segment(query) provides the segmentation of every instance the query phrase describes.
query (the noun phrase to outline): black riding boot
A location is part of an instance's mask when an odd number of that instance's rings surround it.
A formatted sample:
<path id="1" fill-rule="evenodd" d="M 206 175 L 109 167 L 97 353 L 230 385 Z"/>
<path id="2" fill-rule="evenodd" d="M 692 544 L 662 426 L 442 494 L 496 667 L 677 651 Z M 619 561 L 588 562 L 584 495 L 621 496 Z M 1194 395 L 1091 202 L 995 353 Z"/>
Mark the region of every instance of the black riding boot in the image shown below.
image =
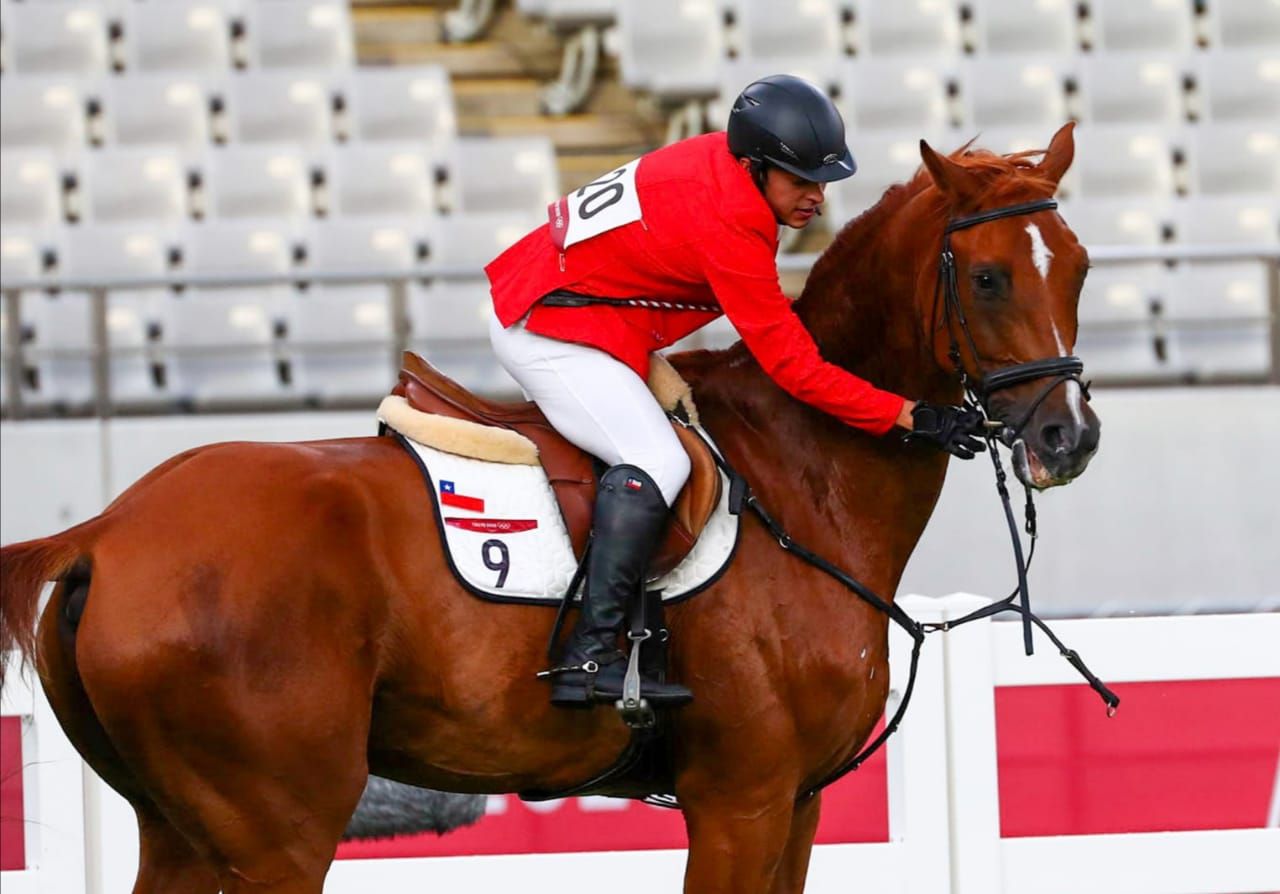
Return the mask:
<path id="1" fill-rule="evenodd" d="M 553 676 L 552 703 L 564 707 L 589 707 L 596 702 L 613 702 L 620 699 L 627 661 L 617 644 L 630 600 L 641 596 L 647 565 L 659 544 L 670 512 L 656 483 L 639 467 L 624 464 L 613 466 L 602 476 L 594 510 L 593 529 L 580 617 L 573 631 L 559 670 Z M 689 702 L 693 696 L 687 688 L 642 676 L 641 693 L 653 706 L 675 706 Z"/>

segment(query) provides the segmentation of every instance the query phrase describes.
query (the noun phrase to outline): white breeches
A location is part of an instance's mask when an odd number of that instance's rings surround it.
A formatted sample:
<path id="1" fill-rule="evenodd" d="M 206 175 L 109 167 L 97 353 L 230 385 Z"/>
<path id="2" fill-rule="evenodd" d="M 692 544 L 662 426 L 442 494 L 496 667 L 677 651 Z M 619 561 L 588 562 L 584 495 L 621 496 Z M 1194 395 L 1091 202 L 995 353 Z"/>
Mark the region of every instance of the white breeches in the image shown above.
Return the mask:
<path id="1" fill-rule="evenodd" d="M 644 382 L 631 368 L 599 349 L 538 335 L 527 331 L 522 320 L 505 329 L 491 314 L 490 338 L 497 357 L 528 397 L 536 403 L 556 430 L 571 442 L 610 465 L 631 464 L 645 471 L 657 484 L 670 507 L 690 474 L 690 461 L 669 420 Z"/>

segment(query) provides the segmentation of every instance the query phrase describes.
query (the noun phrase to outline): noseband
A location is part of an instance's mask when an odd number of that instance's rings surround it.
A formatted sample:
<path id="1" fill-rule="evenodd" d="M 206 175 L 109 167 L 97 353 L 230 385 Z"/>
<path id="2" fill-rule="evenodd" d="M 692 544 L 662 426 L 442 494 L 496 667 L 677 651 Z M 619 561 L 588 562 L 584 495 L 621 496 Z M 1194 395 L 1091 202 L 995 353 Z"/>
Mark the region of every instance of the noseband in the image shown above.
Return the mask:
<path id="1" fill-rule="evenodd" d="M 1027 382 L 1052 377 L 1014 426 L 1001 422 L 998 427 L 1003 431 L 1003 439 L 1007 444 L 1016 439 L 1040 405 L 1056 387 L 1069 381 L 1076 381 L 1087 401 L 1089 397 L 1088 384 L 1081 380 L 1083 362 L 1076 356 L 1045 358 L 1009 365 L 983 373 L 980 353 L 973 338 L 960 300 L 955 258 L 951 248 L 951 233 L 995 220 L 1055 209 L 1059 206 L 1052 198 L 1002 207 L 949 220 L 944 230 L 935 295 L 933 318 L 937 319 L 937 304 L 942 300 L 942 323 L 946 328 L 950 342 L 949 355 L 970 402 L 980 407 L 990 417 L 989 399 L 993 393 Z M 957 323 L 977 367 L 977 379 L 971 378 L 964 367 L 959 343 L 956 336 Z"/>

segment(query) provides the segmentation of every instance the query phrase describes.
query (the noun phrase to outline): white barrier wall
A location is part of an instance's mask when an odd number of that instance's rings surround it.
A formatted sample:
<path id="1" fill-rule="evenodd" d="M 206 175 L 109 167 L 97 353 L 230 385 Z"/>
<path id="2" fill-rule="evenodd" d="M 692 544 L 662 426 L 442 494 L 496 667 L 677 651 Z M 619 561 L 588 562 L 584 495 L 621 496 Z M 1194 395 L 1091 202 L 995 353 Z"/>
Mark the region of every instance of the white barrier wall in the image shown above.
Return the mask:
<path id="1" fill-rule="evenodd" d="M 1031 578 L 1034 604 L 1052 614 L 1113 614 L 1131 611 L 1232 610 L 1280 606 L 1280 553 L 1271 547 L 1280 518 L 1280 387 L 1099 390 L 1093 403 L 1103 422 L 1101 448 L 1085 475 L 1076 483 L 1039 496 L 1041 538 Z M 7 542 L 50 533 L 89 516 L 155 464 L 189 446 L 221 440 L 290 440 L 372 434 L 373 410 L 368 413 L 184 416 L 96 421 L 0 423 L 0 541 Z M 1009 545 L 987 458 L 953 463 L 939 507 L 904 577 L 902 593 L 1007 592 L 1013 581 Z"/>
<path id="2" fill-rule="evenodd" d="M 923 652 L 915 697 L 906 720 L 888 745 L 889 841 L 881 843 L 819 846 L 814 852 L 808 894 L 1209 894 L 1280 890 L 1280 827 L 1209 831 L 1001 838 L 995 706 L 995 687 L 1077 683 L 1073 670 L 1042 641 L 1034 659 L 1022 657 L 1019 625 L 981 621 L 929 639 Z M 125 812 L 81 795 L 84 778 L 41 698 L 19 684 L 5 690 L 5 712 L 23 715 L 27 766 L 29 827 L 41 830 L 29 850 L 29 870 L 0 873 L 5 892 L 112 892 L 128 890 L 136 858 L 136 838 Z M 1280 678 L 1280 614 L 1090 619 L 1059 622 L 1058 635 L 1087 656 L 1093 669 L 1110 683 L 1169 680 Z M 595 878 L 607 866 L 611 890 L 624 894 L 679 890 L 684 858 L 682 851 L 341 861 L 332 868 L 325 889 L 328 894 L 364 894 L 371 891 L 542 891 L 560 888 L 566 879 Z M 904 596 L 902 606 L 922 622 L 956 618 L 985 603 L 980 597 L 956 595 L 938 599 Z M 910 642 L 895 628 L 891 648 L 891 711 L 905 680 Z"/>

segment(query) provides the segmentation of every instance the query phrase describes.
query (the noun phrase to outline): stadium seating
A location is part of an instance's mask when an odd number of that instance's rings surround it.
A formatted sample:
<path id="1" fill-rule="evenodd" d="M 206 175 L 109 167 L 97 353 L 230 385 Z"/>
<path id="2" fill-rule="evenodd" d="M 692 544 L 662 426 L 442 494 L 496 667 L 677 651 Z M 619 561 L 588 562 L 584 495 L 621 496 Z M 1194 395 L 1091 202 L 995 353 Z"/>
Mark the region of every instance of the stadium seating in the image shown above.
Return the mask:
<path id="1" fill-rule="evenodd" d="M 1187 265 L 1171 278 L 1165 301 L 1166 317 L 1170 320 L 1169 335 L 1171 364 L 1200 376 L 1253 376 L 1266 374 L 1270 367 L 1270 323 L 1267 299 L 1267 270 L 1260 264 L 1207 262 Z"/>
<path id="2" fill-rule="evenodd" d="M 1110 52 L 1139 50 L 1183 53 L 1193 49 L 1194 37 L 1191 4 L 1166 0 L 1090 0 L 1089 7 L 1095 46 Z"/>
<path id="3" fill-rule="evenodd" d="M 840 56 L 845 51 L 842 36 L 842 4 L 836 0 L 804 0 L 798 3 L 779 3 L 774 0 L 737 0 L 736 7 L 741 36 L 740 55 L 745 59 L 762 61 L 773 60 L 820 59 Z"/>
<path id="4" fill-rule="evenodd" d="M 828 227 L 835 229 L 878 201 L 889 186 L 909 179 L 921 164 L 919 141 L 921 134 L 914 135 L 861 133 L 855 137 L 852 148 L 859 166 L 858 173 L 853 177 L 829 184 L 826 193 Z M 922 135 L 931 146 L 939 151 L 949 152 L 963 142 L 957 135 L 940 130 Z"/>
<path id="5" fill-rule="evenodd" d="M 105 149 L 86 155 L 80 186 L 80 212 L 84 221 L 94 223 L 109 223 L 133 221 L 179 222 L 188 216 L 187 173 L 183 160 L 175 150 L 163 146 Z"/>
<path id="6" fill-rule="evenodd" d="M 1182 86 L 1190 68 L 1187 57 L 1147 53 L 1125 53 L 1094 56 L 1080 61 L 1080 117 L 1083 122 L 1105 124 L 1152 124 L 1177 125 L 1187 117 Z"/>
<path id="7" fill-rule="evenodd" d="M 436 281 L 428 286 L 416 286 L 411 290 L 409 300 L 410 348 L 420 353 L 445 373 L 465 386 L 484 393 L 518 395 L 519 389 L 493 357 L 488 338 L 488 322 L 492 306 L 487 281 L 482 279 Z"/>
<path id="8" fill-rule="evenodd" d="M 545 213 L 495 212 L 453 214 L 439 220 L 431 241 L 431 265 L 451 269 L 467 269 L 478 271 L 509 246 L 548 220 Z"/>
<path id="9" fill-rule="evenodd" d="M 1190 131 L 1187 143 L 1192 171 L 1190 185 L 1191 191 L 1207 195 L 1224 194 L 1257 194 L 1280 195 L 1280 132 L 1272 122 L 1261 121 L 1253 124 L 1223 124 L 1207 128 L 1196 128 Z"/>
<path id="10" fill-rule="evenodd" d="M 875 59 L 860 59 L 843 66 L 839 104 L 845 117 L 847 127 L 854 133 L 875 130 L 918 131 L 927 132 L 939 130 L 949 125 L 948 92 L 956 71 L 948 64 L 932 64 L 928 59 L 912 60 L 909 64 Z"/>
<path id="11" fill-rule="evenodd" d="M 1173 216 L 1173 205 L 1168 199 L 1147 199 L 1133 200 L 1104 198 L 1060 203 L 1059 212 L 1085 248 L 1100 245 L 1156 246 L 1164 242 L 1166 230 Z"/>
<path id="12" fill-rule="evenodd" d="M 1169 198 L 1174 192 L 1173 146 L 1170 134 L 1162 128 L 1121 125 L 1098 125 L 1078 128 L 1075 135 L 1076 153 L 1072 171 L 1068 175 L 1082 197 L 1149 196 L 1155 198 Z"/>
<path id="13" fill-rule="evenodd" d="M 1102 377 L 1157 378 L 1170 376 L 1173 371 L 1157 354 L 1152 308 L 1160 301 L 1160 289 L 1164 282 L 1162 267 L 1156 263 L 1094 265 L 1086 278 L 1078 309 L 1079 330 L 1074 351 L 1085 361 L 1089 375 Z"/>
<path id="14" fill-rule="evenodd" d="M 108 145 L 150 145 L 167 144 L 181 151 L 185 158 L 200 152 L 210 144 L 209 99 L 205 84 L 198 78 L 160 74 L 111 79 L 103 85 L 101 100 L 103 112 L 103 140 Z"/>
<path id="15" fill-rule="evenodd" d="M 312 215 L 311 174 L 306 157 L 292 144 L 232 146 L 211 151 L 203 160 L 203 191 L 206 216 L 212 218 L 271 218 L 301 220 Z"/>
<path id="16" fill-rule="evenodd" d="M 435 175 L 432 160 L 422 152 L 419 143 L 350 145 L 334 149 L 329 166 L 329 213 L 338 216 L 382 216 L 395 215 L 428 217 L 436 214 Z"/>
<path id="17" fill-rule="evenodd" d="M 976 128 L 1040 124 L 1051 131 L 1066 119 L 1064 82 L 1067 74 L 1063 67 L 1046 60 L 985 59 L 966 62 L 962 68 L 963 80 L 962 92 L 966 109 L 965 123 Z"/>
<path id="18" fill-rule="evenodd" d="M 233 8 L 228 0 L 168 0 L 144 3 L 135 1 L 126 5 L 124 28 L 125 67 L 129 71 L 200 72 L 219 74 L 230 69 L 232 64 L 230 39 Z"/>
<path id="19" fill-rule="evenodd" d="M 246 5 L 246 29 L 248 37 L 250 65 L 254 67 L 295 69 L 312 68 L 319 70 L 349 68 L 354 60 L 353 38 L 348 5 L 344 0 L 258 0 Z"/>
<path id="20" fill-rule="evenodd" d="M 858 5 L 858 53 L 874 56 L 928 56 L 935 59 L 958 56 L 962 49 L 958 3 L 954 0 L 900 0 L 900 2 L 863 2 Z"/>
<path id="21" fill-rule="evenodd" d="M 619 0 L 619 22 L 621 30 L 620 65 L 624 84 L 668 96 L 709 95 L 715 93 L 719 83 L 719 69 L 726 52 L 722 16 L 716 0 Z"/>
<path id="22" fill-rule="evenodd" d="M 1209 14 L 1213 24 L 1215 45 L 1228 48 L 1268 48 L 1273 51 L 1280 42 L 1280 6 L 1272 0 L 1214 0 L 1209 5 Z"/>
<path id="23" fill-rule="evenodd" d="M 229 139 L 236 142 L 263 143 L 293 142 L 310 145 L 325 145 L 334 140 L 331 91 L 332 76 L 325 72 L 291 71 L 287 72 L 247 72 L 230 78 L 226 96 Z"/>
<path id="24" fill-rule="evenodd" d="M 1078 45 L 1076 3 L 1071 0 L 1040 0 L 1030 3 L 1025 0 L 977 0 L 970 4 L 974 12 L 976 43 L 979 53 L 997 55 L 1012 54 L 1016 55 L 1033 54 L 1040 57 L 1064 56 L 1073 53 Z"/>
<path id="25" fill-rule="evenodd" d="M 50 227 L 62 222 L 61 177 L 53 156 L 45 152 L 15 150 L 0 152 L 0 217 L 5 227 Z"/>
<path id="26" fill-rule="evenodd" d="M 1201 57 L 1198 70 L 1203 116 L 1212 122 L 1258 120 L 1280 121 L 1280 39 L 1270 50 L 1256 51 L 1208 52 Z"/>
<path id="27" fill-rule="evenodd" d="M 71 159 L 87 148 L 86 129 L 86 100 L 83 87 L 78 80 L 66 76 L 45 78 L 5 75 L 0 81 L 0 147 L 7 151 L 16 148 L 40 149 L 55 153 L 63 160 Z"/>
<path id="28" fill-rule="evenodd" d="M 390 289 L 386 283 L 373 282 L 354 284 L 314 284 L 291 295 L 286 310 L 289 355 L 292 359 L 297 391 L 307 397 L 323 401 L 374 397 L 386 391 L 394 381 L 392 337 L 395 330 Z M 388 277 L 413 268 L 421 252 L 417 220 L 354 221 L 344 220 L 312 224 L 306 234 L 308 267 L 329 272 L 367 272 Z"/>
<path id="29" fill-rule="evenodd" d="M 164 306 L 164 354 L 173 392 L 187 401 L 206 403 L 246 399 L 272 399 L 290 396 L 278 375 L 273 345 L 277 323 L 283 316 L 289 290 L 287 286 L 246 285 L 214 288 L 192 287 L 169 299 Z M 259 222 L 207 223 L 186 229 L 183 240 L 183 272 L 200 277 L 268 275 L 289 273 L 294 258 L 290 230 Z"/>
<path id="30" fill-rule="evenodd" d="M 438 154 L 456 135 L 456 123 L 452 93 L 447 71 L 438 66 L 406 66 L 381 69 L 355 69 L 344 82 L 352 139 L 366 141 L 418 141 Z"/>
<path id="31" fill-rule="evenodd" d="M 549 139 L 532 137 L 528 138 L 496 138 L 488 139 L 462 138 L 454 143 L 450 164 L 456 209 L 469 212 L 498 211 L 523 211 L 531 213 L 544 213 L 547 205 L 559 198 L 560 192 L 554 149 Z"/>
<path id="32" fill-rule="evenodd" d="M 7 11 L 6 30 L 9 34 L 11 71 L 21 74 L 57 74 L 96 75 L 107 71 L 110 65 L 107 40 L 108 32 L 101 4 L 89 0 L 47 0 L 43 2 L 13 3 Z"/>
<path id="33" fill-rule="evenodd" d="M 1249 196 L 1202 196 L 1182 201 L 1174 216 L 1176 233 L 1180 242 L 1196 245 L 1215 244 L 1274 245 L 1280 242 L 1280 196 L 1253 195 Z"/>

